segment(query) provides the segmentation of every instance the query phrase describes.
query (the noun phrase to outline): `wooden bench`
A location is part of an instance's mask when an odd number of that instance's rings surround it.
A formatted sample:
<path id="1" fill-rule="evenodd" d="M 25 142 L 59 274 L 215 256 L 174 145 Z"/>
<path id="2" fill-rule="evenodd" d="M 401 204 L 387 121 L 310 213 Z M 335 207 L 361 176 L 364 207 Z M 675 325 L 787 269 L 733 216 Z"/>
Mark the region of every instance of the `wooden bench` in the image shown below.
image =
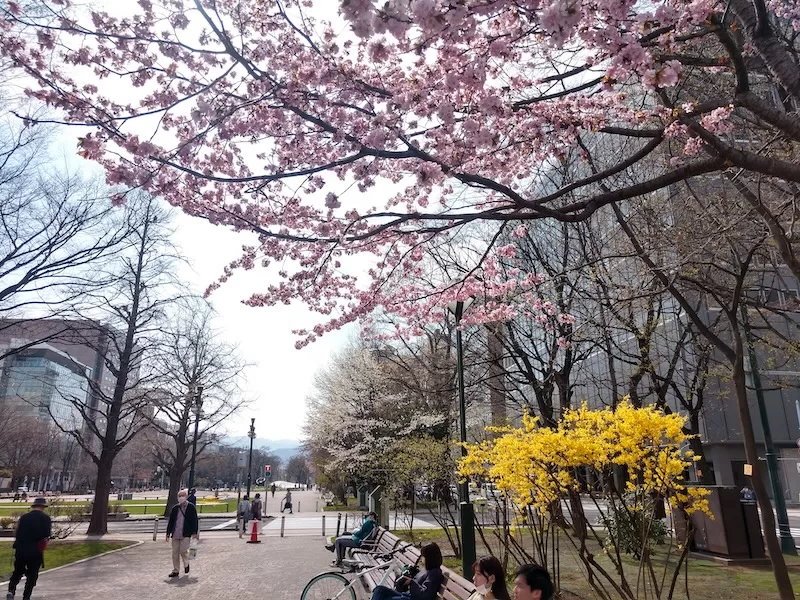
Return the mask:
<path id="1" fill-rule="evenodd" d="M 385 529 L 380 528 L 374 549 L 368 550 L 361 548 L 354 549 L 350 552 L 353 558 L 369 566 L 375 566 L 383 562 L 382 556 L 390 553 L 407 543 Z M 476 590 L 474 585 L 469 581 L 443 566 L 444 579 L 437 596 L 441 600 L 467 600 Z M 395 555 L 403 565 L 416 565 L 421 558 L 420 549 L 413 546 L 408 546 Z M 367 593 L 371 593 L 385 575 L 383 570 L 365 574 L 360 578 Z M 392 586 L 394 581 L 394 574 L 384 584 Z"/>

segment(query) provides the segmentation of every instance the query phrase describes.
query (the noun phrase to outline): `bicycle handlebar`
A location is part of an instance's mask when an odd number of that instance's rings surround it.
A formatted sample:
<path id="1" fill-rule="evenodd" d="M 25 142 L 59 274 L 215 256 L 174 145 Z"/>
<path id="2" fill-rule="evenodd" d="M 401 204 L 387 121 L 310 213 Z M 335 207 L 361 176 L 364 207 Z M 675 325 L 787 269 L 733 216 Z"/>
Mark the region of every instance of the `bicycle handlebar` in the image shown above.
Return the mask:
<path id="1" fill-rule="evenodd" d="M 414 546 L 412 543 L 408 543 L 388 553 L 380 555 L 382 559 L 390 560 L 397 554 L 404 551 L 409 548 Z"/>

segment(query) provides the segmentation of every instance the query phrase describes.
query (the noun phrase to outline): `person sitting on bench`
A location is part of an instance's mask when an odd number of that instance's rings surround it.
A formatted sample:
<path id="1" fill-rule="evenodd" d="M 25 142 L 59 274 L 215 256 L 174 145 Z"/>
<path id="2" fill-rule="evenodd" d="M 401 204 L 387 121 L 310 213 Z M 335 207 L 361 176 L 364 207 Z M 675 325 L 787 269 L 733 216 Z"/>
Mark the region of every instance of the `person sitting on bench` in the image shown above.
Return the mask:
<path id="1" fill-rule="evenodd" d="M 325 545 L 328 550 L 336 553 L 335 565 L 340 566 L 345 554 L 347 548 L 356 548 L 360 547 L 362 542 L 369 536 L 377 525 L 377 514 L 374 512 L 369 512 L 361 528 L 351 534 L 339 536 L 333 544 Z"/>

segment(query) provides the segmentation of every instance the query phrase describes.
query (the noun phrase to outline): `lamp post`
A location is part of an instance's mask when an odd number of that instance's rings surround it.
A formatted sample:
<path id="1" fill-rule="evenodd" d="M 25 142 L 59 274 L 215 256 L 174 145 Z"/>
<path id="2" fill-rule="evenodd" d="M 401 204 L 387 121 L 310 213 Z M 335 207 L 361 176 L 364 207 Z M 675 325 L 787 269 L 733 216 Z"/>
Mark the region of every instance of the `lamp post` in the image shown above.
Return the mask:
<path id="1" fill-rule="evenodd" d="M 465 478 L 458 486 L 460 513 L 461 539 L 462 568 L 464 577 L 471 581 L 473 576 L 472 566 L 476 559 L 474 520 L 474 508 L 469 498 L 469 481 Z M 462 301 L 456 301 L 448 304 L 448 308 L 455 316 L 458 394 L 460 423 L 460 437 L 462 458 L 468 455 L 464 444 L 467 440 L 466 431 L 466 412 L 462 336 L 460 325 L 464 311 L 472 303 L 471 299 L 466 302 Z"/>
<path id="2" fill-rule="evenodd" d="M 199 426 L 199 420 L 201 415 L 202 405 L 202 395 L 203 387 L 202 385 L 198 385 L 192 400 L 195 413 L 195 423 L 190 470 L 188 484 L 188 488 L 190 489 L 194 488 L 196 455 Z"/>
<path id="3" fill-rule="evenodd" d="M 751 382 L 755 391 L 758 409 L 764 438 L 765 454 L 765 459 L 769 477 L 773 492 L 782 553 L 792 555 L 797 555 L 797 551 L 790 527 L 777 458 L 771 433 L 771 429 L 762 388 L 755 349 L 752 342 L 746 304 L 741 303 L 741 314 L 744 337 L 747 348 L 750 371 Z"/>
<path id="4" fill-rule="evenodd" d="M 251 491 L 252 461 L 253 444 L 255 437 L 255 433 L 254 424 L 255 418 L 251 418 L 251 422 L 250 429 L 248 433 L 248 437 L 250 438 L 250 445 L 248 462 L 247 483 L 247 493 L 248 499 Z"/>

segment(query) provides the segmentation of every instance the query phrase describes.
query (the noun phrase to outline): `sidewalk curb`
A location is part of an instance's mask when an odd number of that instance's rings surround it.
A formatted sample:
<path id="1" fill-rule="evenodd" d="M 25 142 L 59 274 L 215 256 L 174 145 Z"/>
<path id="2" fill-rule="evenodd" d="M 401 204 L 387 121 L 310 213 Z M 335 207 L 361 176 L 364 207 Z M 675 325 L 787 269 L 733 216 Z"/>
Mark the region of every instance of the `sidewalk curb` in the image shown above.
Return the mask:
<path id="1" fill-rule="evenodd" d="M 87 562 L 107 555 L 131 549 L 139 546 L 145 543 L 144 541 L 135 541 L 129 545 L 122 548 L 119 548 L 88 557 L 57 567 L 51 569 L 47 569 L 39 573 L 39 578 L 50 573 L 69 567 Z M 118 541 L 121 542 L 126 542 L 129 540 L 104 540 L 110 542 Z M 0 581 L 0 586 L 5 585 L 9 582 L 7 581 Z"/>

